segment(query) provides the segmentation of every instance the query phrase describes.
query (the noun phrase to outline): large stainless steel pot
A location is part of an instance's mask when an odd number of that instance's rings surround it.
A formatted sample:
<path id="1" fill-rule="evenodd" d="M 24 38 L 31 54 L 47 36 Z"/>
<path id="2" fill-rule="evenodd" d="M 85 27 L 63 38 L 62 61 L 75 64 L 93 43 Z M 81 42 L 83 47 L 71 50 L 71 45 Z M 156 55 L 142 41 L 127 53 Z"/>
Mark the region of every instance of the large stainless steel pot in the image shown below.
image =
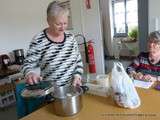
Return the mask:
<path id="1" fill-rule="evenodd" d="M 76 114 L 79 113 L 82 108 L 83 104 L 82 103 L 82 95 L 78 96 L 73 96 L 68 98 L 64 98 L 62 99 L 56 98 L 54 102 L 53 103 L 54 106 L 53 107 L 55 114 L 59 116 L 71 116 Z"/>
<path id="2" fill-rule="evenodd" d="M 70 116 L 78 113 L 82 108 L 83 104 L 82 100 L 82 95 L 85 89 L 84 89 L 81 87 L 70 87 L 62 86 L 64 87 L 60 87 L 56 89 L 55 88 L 54 96 L 53 94 L 54 99 L 55 99 L 53 103 L 53 107 L 55 114 L 59 115 L 60 116 Z"/>

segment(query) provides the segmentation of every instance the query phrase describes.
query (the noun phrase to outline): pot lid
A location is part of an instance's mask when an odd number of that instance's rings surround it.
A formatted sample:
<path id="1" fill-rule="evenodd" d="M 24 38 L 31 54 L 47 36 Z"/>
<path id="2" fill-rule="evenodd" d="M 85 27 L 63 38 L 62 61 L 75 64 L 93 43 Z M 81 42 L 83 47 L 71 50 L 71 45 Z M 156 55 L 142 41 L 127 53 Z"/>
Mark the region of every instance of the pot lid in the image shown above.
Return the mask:
<path id="1" fill-rule="evenodd" d="M 49 94 L 54 91 L 54 88 L 52 84 L 50 83 L 52 82 L 45 81 L 41 81 L 37 84 L 32 85 L 26 84 L 26 86 L 22 92 L 21 91 L 21 96 L 25 98 L 32 98 L 45 96 Z"/>

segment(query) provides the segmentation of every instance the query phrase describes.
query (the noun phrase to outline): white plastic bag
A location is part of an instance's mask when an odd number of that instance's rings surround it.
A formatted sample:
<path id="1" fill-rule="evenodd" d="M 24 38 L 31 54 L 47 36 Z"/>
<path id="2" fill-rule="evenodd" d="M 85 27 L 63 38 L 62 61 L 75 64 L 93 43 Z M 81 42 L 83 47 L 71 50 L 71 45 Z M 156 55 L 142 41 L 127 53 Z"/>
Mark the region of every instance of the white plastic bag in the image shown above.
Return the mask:
<path id="1" fill-rule="evenodd" d="M 125 70 L 123 66 L 120 62 L 115 62 L 114 65 L 113 69 L 112 67 L 111 79 L 112 95 L 117 104 L 122 107 L 127 108 L 131 108 L 131 109 L 139 107 L 141 103 L 140 99 L 135 88 L 131 78 L 128 75 Z"/>

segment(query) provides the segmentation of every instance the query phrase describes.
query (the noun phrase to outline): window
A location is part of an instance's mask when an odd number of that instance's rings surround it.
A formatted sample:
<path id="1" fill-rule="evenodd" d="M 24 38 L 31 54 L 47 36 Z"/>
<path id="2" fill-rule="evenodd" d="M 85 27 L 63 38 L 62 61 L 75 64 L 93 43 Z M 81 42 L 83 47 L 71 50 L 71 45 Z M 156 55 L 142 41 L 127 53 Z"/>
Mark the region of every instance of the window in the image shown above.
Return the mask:
<path id="1" fill-rule="evenodd" d="M 128 36 L 128 32 L 129 32 L 136 27 L 138 28 L 138 9 L 137 0 L 112 0 L 113 21 L 114 31 L 114 36 L 117 37 L 123 37 Z"/>

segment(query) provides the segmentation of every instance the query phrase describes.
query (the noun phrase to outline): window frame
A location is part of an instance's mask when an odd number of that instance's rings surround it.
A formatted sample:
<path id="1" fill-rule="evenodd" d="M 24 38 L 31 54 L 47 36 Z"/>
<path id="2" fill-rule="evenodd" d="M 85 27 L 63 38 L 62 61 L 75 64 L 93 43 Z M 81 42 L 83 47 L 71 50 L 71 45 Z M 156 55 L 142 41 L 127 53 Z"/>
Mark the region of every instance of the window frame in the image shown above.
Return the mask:
<path id="1" fill-rule="evenodd" d="M 127 16 L 127 0 L 120 0 L 118 1 L 112 0 L 112 14 L 113 18 L 112 16 L 113 21 L 113 25 L 114 37 L 127 37 L 128 35 L 128 31 L 129 27 L 128 29 Z M 123 2 L 124 4 L 124 25 L 125 23 L 124 28 L 124 33 L 117 32 L 117 28 L 115 22 L 116 22 L 115 19 L 115 3 L 118 2 Z"/>

